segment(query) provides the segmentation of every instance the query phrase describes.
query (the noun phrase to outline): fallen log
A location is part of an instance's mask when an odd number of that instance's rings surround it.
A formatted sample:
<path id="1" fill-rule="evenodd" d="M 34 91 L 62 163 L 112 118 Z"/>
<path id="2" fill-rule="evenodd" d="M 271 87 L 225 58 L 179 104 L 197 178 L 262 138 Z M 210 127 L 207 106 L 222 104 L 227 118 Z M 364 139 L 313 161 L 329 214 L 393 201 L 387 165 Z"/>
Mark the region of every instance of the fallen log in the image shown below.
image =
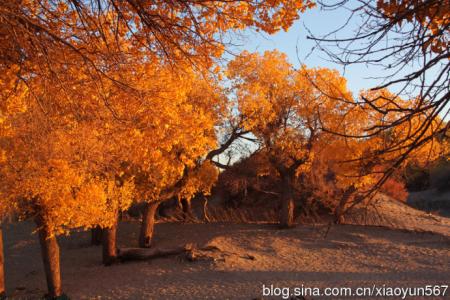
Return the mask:
<path id="1" fill-rule="evenodd" d="M 148 249 L 144 248 L 123 248 L 118 250 L 118 260 L 122 262 L 133 261 L 139 261 L 148 260 L 156 258 L 171 256 L 180 254 L 184 254 L 192 250 L 193 246 L 190 244 L 179 247 L 169 248 L 152 248 Z"/>
<path id="2" fill-rule="evenodd" d="M 117 250 L 117 262 L 142 261 L 158 258 L 184 254 L 184 257 L 189 261 L 224 261 L 226 257 L 234 256 L 243 259 L 252 260 L 256 260 L 256 257 L 247 253 L 236 253 L 222 250 L 214 245 L 208 245 L 202 248 L 197 248 L 197 246 L 193 244 L 185 244 L 187 245 L 170 248 L 122 248 Z"/>
<path id="3" fill-rule="evenodd" d="M 233 252 L 225 251 L 216 246 L 212 245 L 208 245 L 198 249 L 194 247 L 186 252 L 186 258 L 190 261 L 197 261 L 201 260 L 208 261 L 224 261 L 228 257 L 234 256 L 243 259 L 252 260 L 256 260 L 256 257 L 247 253 L 237 253 Z"/>

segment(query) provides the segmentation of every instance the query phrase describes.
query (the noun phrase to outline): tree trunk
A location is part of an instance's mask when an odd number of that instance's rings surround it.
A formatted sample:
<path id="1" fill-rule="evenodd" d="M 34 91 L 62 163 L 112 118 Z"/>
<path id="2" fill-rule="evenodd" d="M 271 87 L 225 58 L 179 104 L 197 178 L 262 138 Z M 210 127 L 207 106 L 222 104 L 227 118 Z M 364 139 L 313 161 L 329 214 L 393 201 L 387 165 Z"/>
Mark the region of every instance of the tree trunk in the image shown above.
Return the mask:
<path id="1" fill-rule="evenodd" d="M 5 291 L 4 272 L 4 263 L 3 244 L 3 237 L 1 223 L 0 225 L 0 299 L 3 299 L 5 296 Z"/>
<path id="2" fill-rule="evenodd" d="M 102 233 L 103 231 L 101 227 L 100 226 L 96 226 L 96 227 L 91 229 L 91 245 L 101 245 L 102 243 Z"/>
<path id="3" fill-rule="evenodd" d="M 117 213 L 115 218 L 114 223 L 111 227 L 103 229 L 102 236 L 102 260 L 104 265 L 107 266 L 114 264 L 117 260 L 117 246 L 116 241 L 117 237 L 118 215 Z"/>
<path id="4" fill-rule="evenodd" d="M 283 190 L 281 200 L 280 223 L 281 228 L 289 228 L 294 226 L 294 212 L 295 206 L 294 202 L 292 189 L 291 182 L 290 178 L 282 178 L 283 182 Z"/>
<path id="5" fill-rule="evenodd" d="M 286 228 L 288 228 L 293 227 L 294 223 L 294 209 L 295 207 L 293 198 L 291 196 L 283 195 L 281 212 L 280 215 L 280 223 L 281 227 Z"/>
<path id="6" fill-rule="evenodd" d="M 342 195 L 338 205 L 335 210 L 335 224 L 339 224 L 343 223 L 344 219 L 344 215 L 346 206 L 352 196 L 356 191 L 357 189 L 352 185 L 345 190 Z"/>
<path id="7" fill-rule="evenodd" d="M 157 211 L 157 209 L 160 203 L 158 202 L 152 202 L 147 204 L 145 207 L 140 230 L 139 242 L 139 246 L 142 248 L 150 248 L 153 236 L 155 220 L 155 216 Z"/>
<path id="8" fill-rule="evenodd" d="M 203 209 L 203 220 L 208 223 L 210 222 L 210 219 L 208 215 L 208 200 L 205 196 L 204 198 Z"/>
<path id="9" fill-rule="evenodd" d="M 183 217 L 184 221 L 186 221 L 190 219 L 193 219 L 193 214 L 192 210 L 191 201 L 188 200 L 183 198 L 182 200 L 181 198 L 181 204 L 183 213 Z"/>
<path id="10" fill-rule="evenodd" d="M 60 269 L 60 259 L 59 248 L 56 237 L 50 234 L 49 230 L 40 217 L 36 218 L 36 223 L 38 227 L 39 234 L 39 238 L 46 277 L 47 282 L 48 292 L 47 298 L 53 299 L 62 296 Z"/>

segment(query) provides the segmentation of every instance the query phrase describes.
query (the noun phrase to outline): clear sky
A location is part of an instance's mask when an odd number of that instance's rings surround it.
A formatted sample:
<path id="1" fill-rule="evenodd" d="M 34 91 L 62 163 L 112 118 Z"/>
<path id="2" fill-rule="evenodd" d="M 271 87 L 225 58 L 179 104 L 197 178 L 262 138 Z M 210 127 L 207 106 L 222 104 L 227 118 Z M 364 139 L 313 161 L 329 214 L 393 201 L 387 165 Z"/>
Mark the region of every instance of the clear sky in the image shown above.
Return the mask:
<path id="1" fill-rule="evenodd" d="M 288 32 L 281 31 L 273 35 L 252 32 L 247 34 L 243 39 L 241 48 L 251 52 L 256 51 L 261 52 L 276 49 L 287 54 L 291 63 L 299 67 L 300 61 L 310 67 L 325 67 L 339 70 L 347 79 L 349 89 L 356 93 L 361 89 L 366 89 L 375 86 L 377 81 L 367 77 L 376 76 L 373 66 L 369 68 L 361 65 L 348 66 L 344 75 L 342 66 L 334 63 L 330 62 L 325 53 L 320 52 L 317 48 L 311 53 L 310 52 L 315 46 L 315 42 L 307 39 L 308 32 L 307 28 L 312 31 L 315 35 L 321 35 L 329 33 L 342 25 L 346 22 L 348 16 L 348 12 L 342 9 L 331 11 L 323 11 L 317 7 L 307 11 L 300 15 L 300 19 L 295 22 Z M 350 37 L 356 25 L 356 19 L 355 21 L 340 33 Z"/>

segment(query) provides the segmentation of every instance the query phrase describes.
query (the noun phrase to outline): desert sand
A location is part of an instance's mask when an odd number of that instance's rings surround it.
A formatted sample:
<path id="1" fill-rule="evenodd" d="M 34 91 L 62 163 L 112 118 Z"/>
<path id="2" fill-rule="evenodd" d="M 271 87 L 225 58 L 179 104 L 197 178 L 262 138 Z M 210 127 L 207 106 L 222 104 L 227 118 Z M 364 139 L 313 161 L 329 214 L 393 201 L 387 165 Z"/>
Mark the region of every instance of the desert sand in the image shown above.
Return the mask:
<path id="1" fill-rule="evenodd" d="M 432 284 L 449 284 L 450 274 L 450 219 L 432 215 L 415 210 L 403 204 L 390 201 L 379 201 L 377 213 L 369 212 L 373 216 L 364 220 L 369 226 L 362 226 L 363 221 L 349 215 L 348 225 L 299 225 L 293 229 L 279 230 L 275 224 L 231 224 L 227 223 L 191 224 L 161 222 L 156 225 L 155 247 L 170 247 L 194 242 L 199 248 L 210 248 L 193 261 L 189 261 L 184 254 L 141 262 L 128 262 L 107 267 L 101 266 L 101 247 L 89 246 L 90 238 L 89 232 L 81 232 L 60 238 L 63 290 L 73 299 L 261 299 L 263 286 L 298 287 L 302 285 L 312 287 L 361 287 L 386 284 L 395 287 L 416 287 Z M 45 277 L 36 234 L 32 234 L 33 223 L 8 224 L 4 231 L 5 241 L 7 294 L 13 299 L 39 299 L 46 291 Z M 121 222 L 118 237 L 120 247 L 136 247 L 139 222 Z"/>

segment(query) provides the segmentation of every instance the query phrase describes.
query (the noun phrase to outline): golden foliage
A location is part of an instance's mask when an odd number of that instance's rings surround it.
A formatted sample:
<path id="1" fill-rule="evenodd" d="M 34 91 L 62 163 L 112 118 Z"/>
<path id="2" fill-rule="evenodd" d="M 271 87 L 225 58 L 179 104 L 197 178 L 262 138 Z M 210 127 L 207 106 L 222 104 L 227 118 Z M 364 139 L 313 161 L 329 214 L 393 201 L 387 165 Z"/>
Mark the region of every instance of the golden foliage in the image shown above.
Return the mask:
<path id="1" fill-rule="evenodd" d="M 26 103 L 20 110 L 10 104 L 2 110 L 0 128 L 0 146 L 2 157 L 0 172 L 7 182 L 0 187 L 2 195 L 7 195 L 7 203 L 13 203 L 24 217 L 40 215 L 53 234 L 67 233 L 71 228 L 98 226 L 111 226 L 117 212 L 128 208 L 132 200 L 159 200 L 161 192 L 174 185 L 183 175 L 185 169 L 194 167 L 217 143 L 214 127 L 222 110 L 224 98 L 213 80 L 187 66 L 183 72 L 174 72 L 168 66 L 151 61 L 144 63 L 124 65 L 117 69 L 111 68 L 109 75 L 131 84 L 127 87 L 99 78 L 95 80 L 78 73 L 78 66 L 66 66 L 59 77 L 46 76 L 31 78 L 27 83 L 31 88 L 26 90 L 11 88 L 6 98 L 14 103 Z M 195 175 L 207 180 L 192 179 L 185 188 L 184 194 L 191 195 L 198 190 L 208 192 L 215 177 L 205 164 Z M 140 80 L 134 81 L 136 75 Z"/>
<path id="2" fill-rule="evenodd" d="M 436 53 L 443 53 L 448 50 L 450 43 L 448 35 L 448 29 L 450 22 L 450 1 L 446 0 L 442 1 L 412 0 L 401 0 L 393 1 L 377 0 L 377 8 L 385 14 L 386 18 L 393 20 L 396 24 L 401 26 L 403 21 L 410 23 L 417 22 L 424 27 L 424 33 L 419 32 L 418 34 L 427 34 L 426 39 L 422 47 L 424 52 L 429 48 Z"/>

